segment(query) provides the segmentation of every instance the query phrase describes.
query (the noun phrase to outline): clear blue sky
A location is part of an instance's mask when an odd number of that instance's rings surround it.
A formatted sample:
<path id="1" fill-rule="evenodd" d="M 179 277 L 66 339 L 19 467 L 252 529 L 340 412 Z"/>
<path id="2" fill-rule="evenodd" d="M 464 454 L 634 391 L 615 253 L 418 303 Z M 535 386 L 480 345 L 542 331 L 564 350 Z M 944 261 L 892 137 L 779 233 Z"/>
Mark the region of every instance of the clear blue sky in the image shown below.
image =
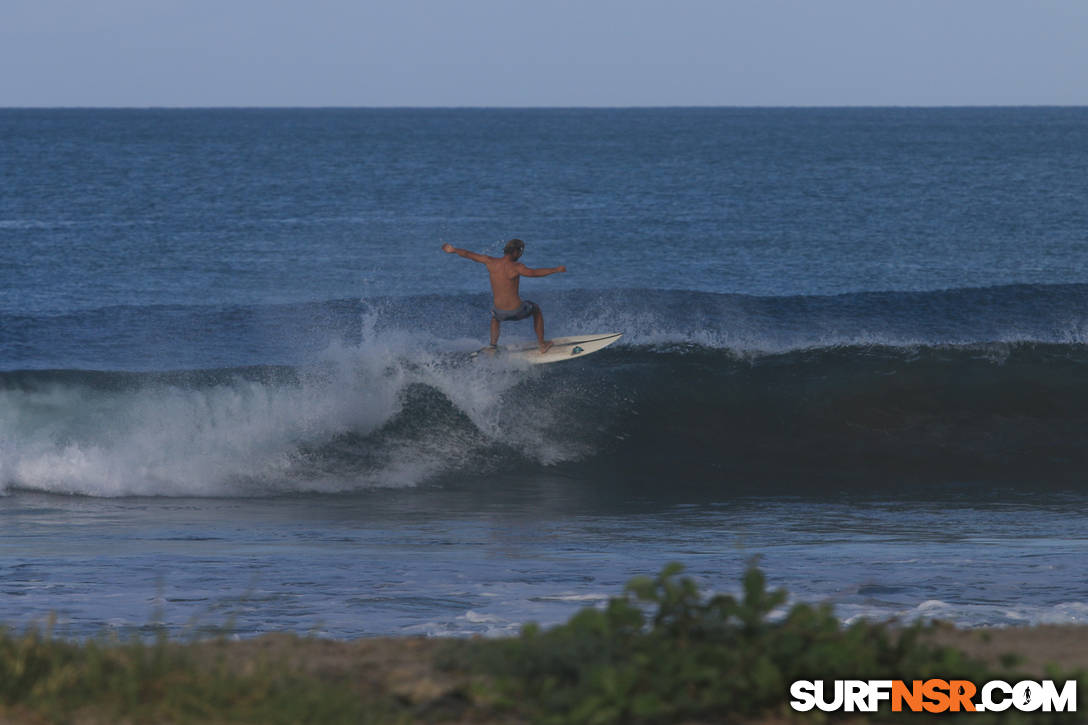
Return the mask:
<path id="1" fill-rule="evenodd" d="M 0 0 L 0 106 L 553 106 L 784 105 L 1088 105 L 1088 0 L 294 0 Z"/>

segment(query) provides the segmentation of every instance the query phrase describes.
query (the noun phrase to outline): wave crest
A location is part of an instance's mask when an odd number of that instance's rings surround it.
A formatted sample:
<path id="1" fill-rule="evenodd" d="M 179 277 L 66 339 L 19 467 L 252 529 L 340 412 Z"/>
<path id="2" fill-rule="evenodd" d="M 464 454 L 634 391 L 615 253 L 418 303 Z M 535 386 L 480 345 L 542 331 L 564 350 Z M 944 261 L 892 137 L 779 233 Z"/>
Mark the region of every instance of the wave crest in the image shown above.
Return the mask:
<path id="1" fill-rule="evenodd" d="M 1082 444 L 1088 429 L 1088 348 L 1079 344 L 998 343 L 962 346 L 838 346 L 761 355 L 688 344 L 616 346 L 585 361 L 530 369 L 496 363 L 473 363 L 463 354 L 436 353 L 400 344 L 331 347 L 317 364 L 301 367 L 258 367 L 166 373 L 31 371 L 0 373 L 0 486 L 85 495 L 254 496 L 306 491 L 335 492 L 378 486 L 402 486 L 498 471 L 556 471 L 598 482 L 662 481 L 733 489 L 774 483 L 873 482 L 999 480 L 1079 480 L 1087 459 Z"/>

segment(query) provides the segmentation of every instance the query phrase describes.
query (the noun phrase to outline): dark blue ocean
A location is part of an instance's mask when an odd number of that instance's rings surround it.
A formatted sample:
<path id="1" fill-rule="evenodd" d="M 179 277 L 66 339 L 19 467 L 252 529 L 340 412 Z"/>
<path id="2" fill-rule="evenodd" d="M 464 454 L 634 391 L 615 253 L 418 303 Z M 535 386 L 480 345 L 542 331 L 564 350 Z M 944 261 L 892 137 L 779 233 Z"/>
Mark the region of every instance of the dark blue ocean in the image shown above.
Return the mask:
<path id="1" fill-rule="evenodd" d="M 177 636 L 228 623 L 241 636 L 280 629 L 337 638 L 384 634 L 512 634 L 526 620 L 555 623 L 618 592 L 629 578 L 680 560 L 707 590 L 733 591 L 752 557 L 797 600 L 832 602 L 841 618 L 942 618 L 965 626 L 1088 621 L 1088 108 L 895 109 L 363 110 L 0 110 L 0 622 L 19 628 L 55 615 L 57 633 L 76 637 L 162 622 Z M 468 357 L 486 341 L 490 301 L 483 267 L 440 251 L 442 242 L 494 255 L 511 236 L 525 239 L 529 267 L 568 266 L 568 273 L 522 281 L 522 295 L 542 305 L 548 336 L 623 331 L 621 343 L 581 360 L 535 367 Z M 531 340 L 530 323 L 504 323 L 503 343 Z"/>

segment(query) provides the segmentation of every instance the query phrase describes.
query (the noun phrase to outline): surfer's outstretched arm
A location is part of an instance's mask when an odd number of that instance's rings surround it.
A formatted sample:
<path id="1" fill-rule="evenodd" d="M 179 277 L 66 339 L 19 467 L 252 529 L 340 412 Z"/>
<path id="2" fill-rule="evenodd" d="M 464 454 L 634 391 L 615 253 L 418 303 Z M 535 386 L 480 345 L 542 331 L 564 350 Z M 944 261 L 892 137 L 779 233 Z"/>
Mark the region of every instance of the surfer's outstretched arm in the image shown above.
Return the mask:
<path id="1" fill-rule="evenodd" d="M 463 257 L 479 263 L 486 264 L 490 257 L 466 250 L 454 247 L 450 243 L 445 243 L 442 247 L 443 251 Z"/>
<path id="2" fill-rule="evenodd" d="M 523 264 L 519 264 L 518 268 L 518 272 L 521 276 L 532 277 L 542 277 L 557 273 L 564 273 L 567 271 L 565 266 L 561 266 L 550 268 L 539 268 L 535 269 L 527 267 Z"/>

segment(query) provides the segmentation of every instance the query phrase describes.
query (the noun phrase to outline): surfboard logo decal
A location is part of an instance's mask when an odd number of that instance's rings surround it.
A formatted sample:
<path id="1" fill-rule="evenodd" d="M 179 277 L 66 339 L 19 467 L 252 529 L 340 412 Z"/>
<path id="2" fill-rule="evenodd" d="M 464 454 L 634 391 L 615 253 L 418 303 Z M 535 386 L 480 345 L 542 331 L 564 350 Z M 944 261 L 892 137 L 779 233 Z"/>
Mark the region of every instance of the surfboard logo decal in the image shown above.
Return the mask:
<path id="1" fill-rule="evenodd" d="M 571 351 L 571 355 L 575 355 L 584 352 L 583 348 L 579 346 L 575 346 Z"/>

